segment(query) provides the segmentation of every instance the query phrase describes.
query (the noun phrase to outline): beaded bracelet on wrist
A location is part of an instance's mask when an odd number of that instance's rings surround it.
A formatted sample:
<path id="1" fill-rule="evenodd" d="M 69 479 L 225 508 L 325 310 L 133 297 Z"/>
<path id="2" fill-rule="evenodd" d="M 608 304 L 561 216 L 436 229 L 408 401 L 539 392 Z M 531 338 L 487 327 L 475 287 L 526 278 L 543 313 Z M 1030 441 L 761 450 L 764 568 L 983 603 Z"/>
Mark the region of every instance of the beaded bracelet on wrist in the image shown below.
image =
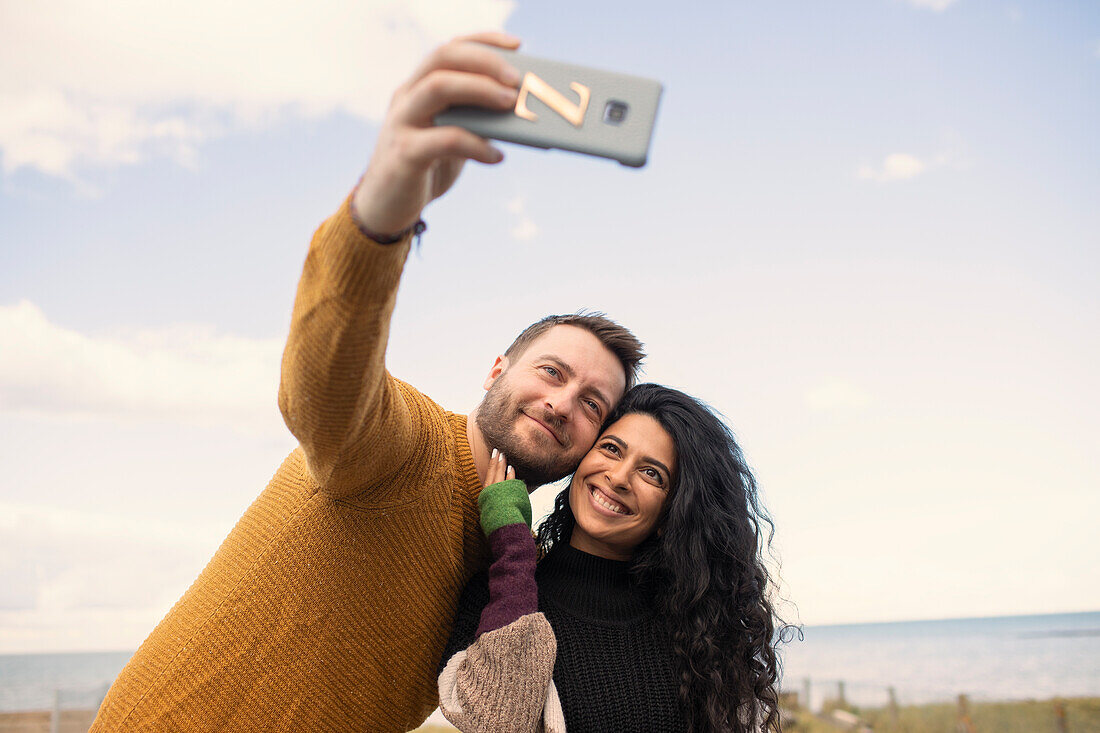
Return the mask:
<path id="1" fill-rule="evenodd" d="M 423 219 L 419 219 L 414 224 L 393 235 L 384 235 L 373 232 L 357 222 L 357 226 L 363 234 L 377 243 L 386 245 L 400 242 L 410 235 L 414 236 L 419 244 L 421 235 L 426 231 L 427 226 Z"/>

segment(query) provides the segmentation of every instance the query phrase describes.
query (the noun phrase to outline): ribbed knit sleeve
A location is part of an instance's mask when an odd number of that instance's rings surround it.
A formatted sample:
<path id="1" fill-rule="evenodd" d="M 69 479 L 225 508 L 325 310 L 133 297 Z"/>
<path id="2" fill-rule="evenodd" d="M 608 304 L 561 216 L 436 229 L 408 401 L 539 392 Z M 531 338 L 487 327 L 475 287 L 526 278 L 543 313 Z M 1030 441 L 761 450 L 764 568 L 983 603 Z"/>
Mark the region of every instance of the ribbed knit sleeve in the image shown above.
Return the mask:
<path id="1" fill-rule="evenodd" d="M 383 365 L 390 322 L 409 241 L 383 246 L 363 235 L 350 215 L 350 201 L 345 201 L 340 210 L 316 231 L 307 255 L 294 305 L 289 336 L 283 356 L 279 403 L 285 422 L 303 448 L 310 473 L 321 490 L 337 498 L 361 493 L 396 473 L 422 438 L 415 408 L 409 407 Z"/>
<path id="2" fill-rule="evenodd" d="M 543 613 L 532 613 L 482 635 L 469 647 L 449 659 L 438 679 L 440 706 L 446 718 L 464 733 L 534 732 L 548 728 L 564 733 L 564 722 L 559 726 L 542 726 L 543 718 L 563 721 L 563 715 L 551 679 L 555 660 L 556 644 L 553 632 Z"/>
<path id="3" fill-rule="evenodd" d="M 462 586 L 486 560 L 477 499 L 482 486 L 469 448 L 466 417 L 448 412 L 412 386 L 389 377 L 383 365 L 389 322 L 408 244 L 383 246 L 362 236 L 345 206 L 316 233 L 305 264 L 284 359 L 279 406 L 299 443 L 228 535 L 200 575 L 145 640 L 111 686 L 91 730 L 95 732 L 358 731 L 401 733 L 417 728 L 437 705 L 437 668 Z"/>

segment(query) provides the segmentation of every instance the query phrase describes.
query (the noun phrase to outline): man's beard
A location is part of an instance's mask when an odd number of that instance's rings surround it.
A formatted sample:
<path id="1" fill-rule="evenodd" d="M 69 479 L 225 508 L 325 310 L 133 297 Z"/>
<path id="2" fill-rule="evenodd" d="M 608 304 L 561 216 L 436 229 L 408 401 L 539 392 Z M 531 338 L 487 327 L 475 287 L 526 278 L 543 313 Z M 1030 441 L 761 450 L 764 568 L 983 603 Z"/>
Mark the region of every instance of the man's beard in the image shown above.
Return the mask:
<path id="1" fill-rule="evenodd" d="M 515 469 L 517 478 L 524 480 L 531 489 L 557 480 L 573 472 L 579 462 L 579 458 L 573 458 L 568 451 L 570 446 L 560 417 L 543 410 L 534 416 L 554 430 L 566 444 L 561 446 L 553 438 L 547 437 L 553 444 L 552 452 L 539 453 L 537 448 L 528 447 L 515 429 L 517 420 L 525 413 L 513 399 L 512 393 L 505 385 L 505 379 L 502 374 L 489 389 L 477 411 L 476 423 L 489 447 L 498 449 L 504 454 L 509 464 Z"/>

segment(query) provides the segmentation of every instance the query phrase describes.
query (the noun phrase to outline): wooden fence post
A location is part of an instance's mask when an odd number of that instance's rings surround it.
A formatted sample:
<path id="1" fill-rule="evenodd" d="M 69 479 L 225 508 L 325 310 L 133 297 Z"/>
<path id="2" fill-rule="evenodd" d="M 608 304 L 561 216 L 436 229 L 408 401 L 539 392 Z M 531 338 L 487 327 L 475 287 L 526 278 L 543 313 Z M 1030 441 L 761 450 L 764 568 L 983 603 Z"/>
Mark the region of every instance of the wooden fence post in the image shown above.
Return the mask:
<path id="1" fill-rule="evenodd" d="M 1053 705 L 1055 717 L 1055 728 L 1058 733 L 1068 733 L 1068 726 L 1067 722 L 1064 702 L 1055 698 Z"/>
<path id="2" fill-rule="evenodd" d="M 891 727 L 896 729 L 899 725 L 899 713 L 895 687 L 888 687 L 888 713 Z"/>
<path id="3" fill-rule="evenodd" d="M 59 733 L 61 712 L 60 707 L 60 689 L 55 689 L 54 692 L 53 704 L 50 719 L 50 733 Z"/>
<path id="4" fill-rule="evenodd" d="M 976 733 L 976 729 L 970 717 L 968 708 L 969 706 L 968 696 L 961 693 L 958 697 L 958 707 L 956 729 L 957 733 Z"/>

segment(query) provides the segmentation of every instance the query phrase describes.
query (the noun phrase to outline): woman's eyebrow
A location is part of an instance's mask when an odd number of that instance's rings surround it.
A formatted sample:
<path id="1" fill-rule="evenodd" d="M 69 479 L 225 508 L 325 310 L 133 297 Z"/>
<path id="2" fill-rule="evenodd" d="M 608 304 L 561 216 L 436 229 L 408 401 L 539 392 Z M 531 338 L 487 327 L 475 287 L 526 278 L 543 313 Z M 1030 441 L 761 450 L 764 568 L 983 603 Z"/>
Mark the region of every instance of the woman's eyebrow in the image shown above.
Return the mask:
<path id="1" fill-rule="evenodd" d="M 624 449 L 628 448 L 628 444 L 623 440 L 617 436 L 610 434 L 606 434 L 600 439 L 605 440 L 609 440 L 616 443 L 620 448 Z"/>
<path id="2" fill-rule="evenodd" d="M 665 472 L 666 476 L 671 477 L 671 471 L 663 462 L 650 456 L 643 456 L 641 461 L 652 464 Z M 627 443 L 617 436 L 610 434 L 606 434 L 601 438 L 604 440 L 609 440 L 619 445 L 621 449 L 625 450 L 629 447 Z"/>
<path id="3" fill-rule="evenodd" d="M 650 463 L 654 465 L 660 469 L 665 473 L 667 477 L 671 477 L 671 472 L 667 466 L 662 462 L 654 458 L 648 456 L 643 458 L 643 461 Z"/>

